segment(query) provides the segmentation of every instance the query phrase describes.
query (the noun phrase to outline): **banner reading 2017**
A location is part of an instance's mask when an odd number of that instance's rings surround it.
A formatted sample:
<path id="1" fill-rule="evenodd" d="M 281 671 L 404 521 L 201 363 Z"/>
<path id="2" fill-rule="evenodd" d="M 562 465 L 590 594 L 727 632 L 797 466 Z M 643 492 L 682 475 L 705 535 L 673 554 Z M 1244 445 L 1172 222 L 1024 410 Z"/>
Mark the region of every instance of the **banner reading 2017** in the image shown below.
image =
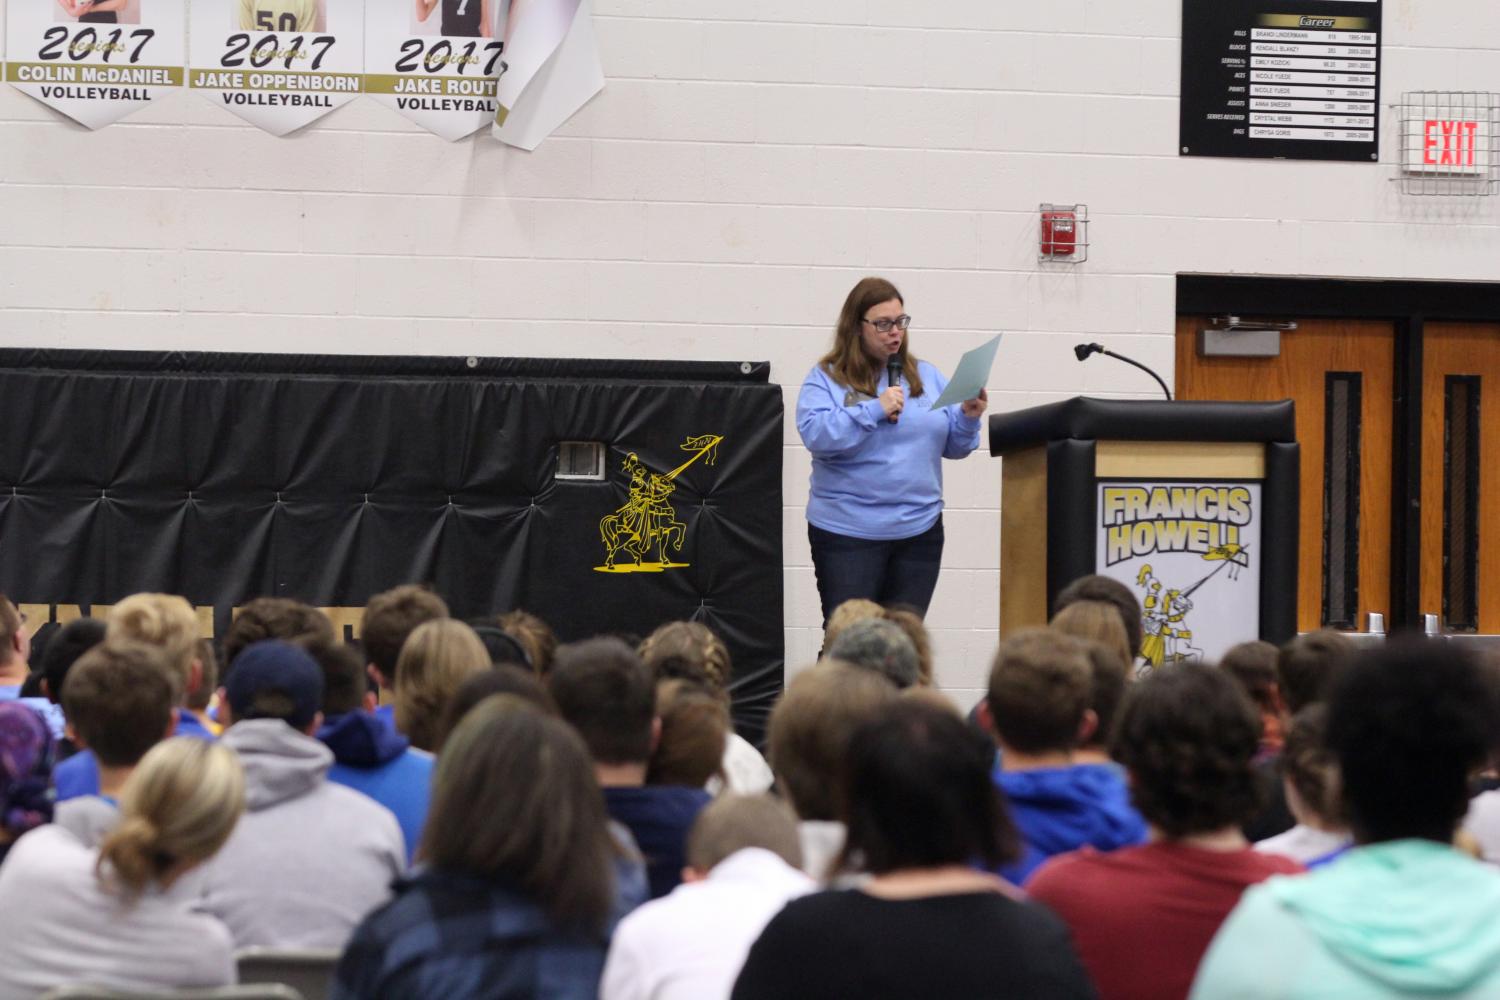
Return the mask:
<path id="1" fill-rule="evenodd" d="M 507 0 L 412 0 L 366 4 L 365 89 L 372 97 L 426 129 L 452 142 L 468 135 L 484 125 L 496 112 L 497 77 L 506 70 L 502 55 L 504 44 L 496 29 L 503 22 Z"/>
<path id="2" fill-rule="evenodd" d="M 189 84 L 211 101 L 274 135 L 283 135 L 304 126 L 357 97 L 362 91 L 364 0 L 191 0 L 192 32 Z"/>
<path id="3" fill-rule="evenodd" d="M 7 6 L 6 78 L 13 86 L 93 130 L 123 118 L 183 84 L 185 21 L 182 0 L 13 0 Z"/>

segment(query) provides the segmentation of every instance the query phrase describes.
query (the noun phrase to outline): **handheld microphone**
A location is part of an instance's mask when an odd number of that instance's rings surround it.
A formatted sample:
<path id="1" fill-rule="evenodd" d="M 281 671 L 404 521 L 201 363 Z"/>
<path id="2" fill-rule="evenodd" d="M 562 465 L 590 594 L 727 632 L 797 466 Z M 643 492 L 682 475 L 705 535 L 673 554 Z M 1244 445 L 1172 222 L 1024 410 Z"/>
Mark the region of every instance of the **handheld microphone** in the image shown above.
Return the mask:
<path id="1" fill-rule="evenodd" d="M 903 368 L 903 362 L 899 354 L 893 354 L 888 357 L 887 366 L 888 386 L 893 387 L 899 387 Z M 889 418 L 892 423 L 897 422 L 898 416 L 894 415 Z"/>
<path id="2" fill-rule="evenodd" d="M 1165 382 L 1154 370 L 1135 360 L 1109 350 L 1097 343 L 1075 345 L 1074 352 L 1077 360 L 1081 362 L 1086 360 L 1091 355 L 1097 353 L 1111 357 L 1131 365 L 1143 371 L 1152 376 L 1160 386 L 1167 400 L 1171 401 L 1173 397 Z"/>

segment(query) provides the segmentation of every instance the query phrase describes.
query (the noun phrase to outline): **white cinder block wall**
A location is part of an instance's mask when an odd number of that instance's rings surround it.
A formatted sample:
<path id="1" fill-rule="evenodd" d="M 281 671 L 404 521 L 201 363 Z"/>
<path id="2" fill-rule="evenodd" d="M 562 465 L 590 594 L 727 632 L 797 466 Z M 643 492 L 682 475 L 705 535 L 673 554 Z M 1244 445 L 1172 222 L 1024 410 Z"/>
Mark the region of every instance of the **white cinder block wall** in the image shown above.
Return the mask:
<path id="1" fill-rule="evenodd" d="M 1094 338 L 1172 373 L 1175 274 L 1183 271 L 1500 280 L 1500 200 L 1401 199 L 1390 166 L 1187 159 L 1176 156 L 1180 0 L 1053 0 L 1040 4 L 964 0 L 596 0 L 608 89 L 535 154 L 508 149 L 483 136 L 451 145 L 362 100 L 289 138 L 271 138 L 191 93 L 91 134 L 4 85 L 0 93 L 0 344 L 68 347 L 748 359 L 770 359 L 791 411 L 801 377 L 826 344 L 846 289 L 867 272 L 891 276 L 907 294 L 915 351 L 946 369 L 994 329 L 1008 333 L 990 392 L 1000 410 L 1087 392 L 1153 395 L 1146 377 L 1100 358 L 1079 366 L 1068 348 Z M 982 453 L 948 467 L 947 564 L 932 611 L 941 684 L 966 705 L 978 696 L 997 637 L 998 463 Z M 1500 6 L 1468 0 L 1386 0 L 1383 103 L 1407 89 L 1500 89 Z M 787 653 L 793 670 L 815 655 L 819 620 L 802 516 L 809 462 L 789 419 L 785 449 Z M 1037 266 L 1035 209 L 1039 202 L 1088 202 L 1094 222 L 1092 258 L 1083 266 Z M 1384 111 L 1386 159 L 1395 157 L 1393 113 Z"/>

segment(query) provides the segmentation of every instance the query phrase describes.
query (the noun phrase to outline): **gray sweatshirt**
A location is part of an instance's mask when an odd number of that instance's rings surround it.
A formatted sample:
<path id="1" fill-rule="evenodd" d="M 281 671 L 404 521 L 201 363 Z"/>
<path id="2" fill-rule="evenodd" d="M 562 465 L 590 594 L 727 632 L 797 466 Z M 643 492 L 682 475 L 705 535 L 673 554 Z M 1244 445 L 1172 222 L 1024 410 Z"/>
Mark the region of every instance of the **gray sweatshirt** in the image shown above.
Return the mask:
<path id="1" fill-rule="evenodd" d="M 354 927 L 370 910 L 389 899 L 391 883 L 405 870 L 405 848 L 399 825 L 391 812 L 363 794 L 325 780 L 334 756 L 323 744 L 278 720 L 250 720 L 234 724 L 221 739 L 238 754 L 246 772 L 247 810 L 222 851 L 204 867 L 202 906 L 229 926 L 237 949 L 252 947 L 342 949 Z"/>

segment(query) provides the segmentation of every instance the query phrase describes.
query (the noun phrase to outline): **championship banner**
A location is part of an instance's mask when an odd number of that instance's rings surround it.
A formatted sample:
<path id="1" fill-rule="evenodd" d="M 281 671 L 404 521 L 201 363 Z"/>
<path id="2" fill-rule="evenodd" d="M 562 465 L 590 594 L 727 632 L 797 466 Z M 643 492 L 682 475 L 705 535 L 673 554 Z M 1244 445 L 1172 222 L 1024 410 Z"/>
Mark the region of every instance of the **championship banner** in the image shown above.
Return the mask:
<path id="1" fill-rule="evenodd" d="M 1136 482 L 1114 480 L 1098 482 L 1099 529 L 1096 572 L 1122 581 L 1135 592 L 1143 607 L 1143 639 L 1138 677 L 1175 662 L 1216 661 L 1230 646 L 1260 638 L 1260 594 L 1261 484 L 1257 482 Z"/>
<path id="2" fill-rule="evenodd" d="M 12 0 L 7 6 L 6 80 L 25 93 L 91 129 L 111 124 L 183 85 L 185 22 L 183 0 Z"/>
<path id="3" fill-rule="evenodd" d="M 593 23 L 592 0 L 511 0 L 506 16 L 505 39 L 505 62 L 499 83 L 492 135 L 505 143 L 531 151 L 602 89 L 604 80 Z"/>
<path id="4" fill-rule="evenodd" d="M 496 80 L 506 67 L 501 58 L 504 45 L 496 30 L 502 19 L 505 0 L 412 0 L 402 3 L 367 3 L 365 34 L 365 91 L 378 101 L 428 130 L 452 142 L 481 128 L 496 112 Z"/>
<path id="5" fill-rule="evenodd" d="M 190 85 L 209 100 L 274 135 L 283 135 L 302 127 L 356 98 L 362 91 L 364 10 L 363 0 L 190 0 L 192 23 Z"/>

